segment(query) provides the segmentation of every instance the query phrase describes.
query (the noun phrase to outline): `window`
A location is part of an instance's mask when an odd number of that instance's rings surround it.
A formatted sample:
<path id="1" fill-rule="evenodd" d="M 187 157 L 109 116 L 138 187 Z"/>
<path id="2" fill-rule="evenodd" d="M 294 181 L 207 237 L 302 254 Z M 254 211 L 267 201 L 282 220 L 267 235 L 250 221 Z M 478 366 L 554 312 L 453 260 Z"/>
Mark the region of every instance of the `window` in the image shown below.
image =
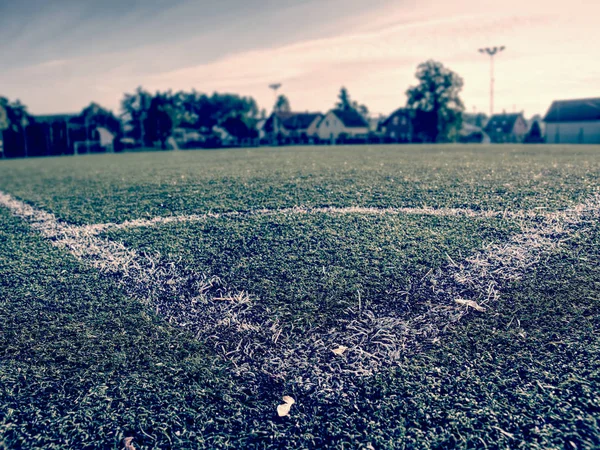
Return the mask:
<path id="1" fill-rule="evenodd" d="M 407 120 L 405 116 L 403 116 L 402 119 L 402 125 L 406 125 L 407 124 Z"/>
<path id="2" fill-rule="evenodd" d="M 329 122 L 327 119 L 325 122 L 325 126 L 328 127 L 329 127 Z"/>
<path id="3" fill-rule="evenodd" d="M 398 116 L 395 116 L 393 120 L 393 125 L 397 126 L 399 124 L 399 120 Z"/>

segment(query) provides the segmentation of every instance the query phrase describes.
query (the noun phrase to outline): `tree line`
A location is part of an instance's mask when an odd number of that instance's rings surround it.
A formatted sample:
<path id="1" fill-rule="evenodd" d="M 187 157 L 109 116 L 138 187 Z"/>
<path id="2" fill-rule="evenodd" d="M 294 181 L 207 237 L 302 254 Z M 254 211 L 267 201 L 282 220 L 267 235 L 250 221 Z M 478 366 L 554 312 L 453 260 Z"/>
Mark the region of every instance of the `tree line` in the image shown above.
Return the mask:
<path id="1" fill-rule="evenodd" d="M 0 96 L 0 129 L 4 143 L 4 153 L 8 156 L 28 156 L 32 155 L 74 153 L 73 142 L 94 139 L 94 130 L 101 125 L 116 136 L 117 146 L 124 138 L 147 147 L 158 146 L 165 148 L 175 128 L 181 127 L 195 130 L 209 136 L 215 133 L 215 127 L 220 127 L 240 139 L 252 139 L 257 137 L 256 126 L 259 120 L 266 118 L 266 110 L 260 110 L 255 100 L 251 97 L 225 93 L 204 94 L 194 90 L 174 92 L 170 91 L 151 93 L 139 86 L 133 93 L 126 93 L 121 101 L 119 116 L 95 103 L 85 108 L 77 115 L 62 122 L 42 121 L 31 115 L 19 100 L 12 101 Z M 463 120 L 482 127 L 486 115 L 467 115 L 460 96 L 464 83 L 460 76 L 437 61 L 429 60 L 419 65 L 416 72 L 417 83 L 406 91 L 407 101 L 405 107 L 411 112 L 414 135 L 422 142 L 452 142 L 458 139 Z M 347 89 L 342 86 L 335 108 L 345 110 L 353 109 L 365 118 L 370 115 L 367 106 L 352 100 Z M 278 113 L 292 112 L 290 103 L 286 95 L 279 95 L 272 110 Z"/>

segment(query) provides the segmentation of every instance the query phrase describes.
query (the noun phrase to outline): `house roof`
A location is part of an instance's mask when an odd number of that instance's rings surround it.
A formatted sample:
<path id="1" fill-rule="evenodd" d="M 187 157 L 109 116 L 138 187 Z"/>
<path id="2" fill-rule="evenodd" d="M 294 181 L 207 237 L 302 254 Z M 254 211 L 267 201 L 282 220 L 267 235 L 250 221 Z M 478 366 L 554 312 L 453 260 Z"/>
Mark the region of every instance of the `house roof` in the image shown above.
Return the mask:
<path id="1" fill-rule="evenodd" d="M 315 119 L 323 115 L 319 113 L 316 113 L 282 112 L 275 112 L 268 118 L 263 126 L 263 131 L 268 132 L 274 131 L 273 123 L 275 115 L 278 119 L 280 124 L 286 129 L 295 131 L 309 128 L 309 127 Z"/>
<path id="2" fill-rule="evenodd" d="M 368 128 L 369 126 L 368 122 L 354 109 L 343 110 L 339 109 L 335 109 L 330 111 L 337 116 L 339 120 L 343 123 L 346 128 Z"/>
<path id="3" fill-rule="evenodd" d="M 381 123 L 380 122 L 380 126 L 388 126 L 391 121 L 392 121 L 394 117 L 399 116 L 397 117 L 404 116 L 409 116 L 411 111 L 407 108 L 400 108 L 395 111 Z"/>
<path id="4" fill-rule="evenodd" d="M 315 119 L 322 117 L 322 114 L 318 113 L 293 113 L 293 115 L 285 120 L 283 122 L 284 127 L 290 130 L 299 130 L 308 129 Z"/>
<path id="5" fill-rule="evenodd" d="M 487 133 L 497 133 L 510 134 L 513 130 L 516 122 L 519 117 L 522 117 L 522 113 L 511 113 L 509 114 L 503 113 L 493 115 L 488 122 L 484 130 Z"/>
<path id="6" fill-rule="evenodd" d="M 553 102 L 543 120 L 548 123 L 557 122 L 600 121 L 600 98 L 589 98 L 587 99 L 563 100 Z"/>
<path id="7" fill-rule="evenodd" d="M 33 116 L 36 122 L 41 123 L 51 123 L 71 121 L 79 116 L 76 114 L 53 114 L 51 115 L 39 115 Z"/>
<path id="8" fill-rule="evenodd" d="M 277 117 L 279 124 L 281 124 L 292 117 L 297 113 L 287 112 L 273 112 L 267 119 L 263 127 L 263 131 L 269 133 L 274 131 L 274 118 Z"/>

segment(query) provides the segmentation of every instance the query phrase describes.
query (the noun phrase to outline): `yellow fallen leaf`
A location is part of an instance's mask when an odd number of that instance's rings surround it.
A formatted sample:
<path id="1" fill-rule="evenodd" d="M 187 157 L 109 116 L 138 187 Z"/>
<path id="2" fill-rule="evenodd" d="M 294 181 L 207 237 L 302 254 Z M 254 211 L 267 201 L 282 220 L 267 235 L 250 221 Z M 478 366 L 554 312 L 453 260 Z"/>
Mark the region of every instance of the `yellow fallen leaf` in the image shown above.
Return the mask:
<path id="1" fill-rule="evenodd" d="M 292 397 L 288 396 L 285 396 L 282 398 L 285 403 L 291 405 L 295 403 L 295 401 Z"/>
<path id="2" fill-rule="evenodd" d="M 287 416 L 290 412 L 291 407 L 295 402 L 295 401 L 292 397 L 288 396 L 284 396 L 283 399 L 284 403 L 279 405 L 277 408 L 277 412 L 279 416 L 279 417 L 283 417 Z"/>
<path id="3" fill-rule="evenodd" d="M 284 417 L 288 415 L 290 411 L 291 405 L 292 404 L 285 403 L 280 405 L 277 408 L 277 412 L 279 416 L 280 417 Z"/>
<path id="4" fill-rule="evenodd" d="M 331 351 L 335 354 L 339 356 L 343 355 L 348 349 L 348 347 L 343 346 L 339 346 L 339 347 Z"/>
<path id="5" fill-rule="evenodd" d="M 128 438 L 124 438 L 123 441 L 124 446 L 123 450 L 136 450 L 136 449 L 132 443 L 132 442 L 134 438 L 132 437 L 126 437 Z"/>
<path id="6" fill-rule="evenodd" d="M 480 312 L 483 312 L 487 309 L 481 306 L 477 303 L 475 301 L 462 299 L 455 299 L 456 303 L 470 307 Z"/>

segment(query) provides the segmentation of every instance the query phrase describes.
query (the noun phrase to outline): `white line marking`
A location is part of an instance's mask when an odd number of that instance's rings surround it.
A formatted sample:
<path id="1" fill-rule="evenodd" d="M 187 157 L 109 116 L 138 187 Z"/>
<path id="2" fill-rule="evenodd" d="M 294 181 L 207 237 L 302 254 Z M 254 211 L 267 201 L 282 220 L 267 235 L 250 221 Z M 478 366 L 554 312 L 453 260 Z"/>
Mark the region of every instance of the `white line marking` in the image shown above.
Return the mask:
<path id="1" fill-rule="evenodd" d="M 120 223 L 108 223 L 89 225 L 85 226 L 90 233 L 100 233 L 115 230 L 122 230 L 180 223 L 204 222 L 210 219 L 246 217 L 264 216 L 311 215 L 323 214 L 328 215 L 349 215 L 353 214 L 366 215 L 419 215 L 443 217 L 488 218 L 501 218 L 525 220 L 532 219 L 543 215 L 532 211 L 513 211 L 509 210 L 499 211 L 477 210 L 465 208 L 448 208 L 412 207 L 390 208 L 364 207 L 295 207 L 293 208 L 271 209 L 261 209 L 245 211 L 237 211 L 218 213 L 213 213 L 157 217 L 150 219 L 143 219 L 131 220 Z"/>
<path id="2" fill-rule="evenodd" d="M 209 344 L 225 358 L 232 362 L 236 373 L 252 377 L 258 382 L 264 378 L 285 382 L 286 389 L 295 388 L 299 392 L 317 391 L 320 395 L 333 398 L 343 392 L 353 376 L 371 374 L 382 366 L 391 364 L 412 349 L 438 338 L 445 327 L 457 321 L 467 313 L 470 302 L 488 307 L 508 282 L 519 279 L 534 264 L 544 256 L 560 249 L 562 243 L 589 221 L 597 221 L 600 217 L 600 197 L 596 194 L 587 202 L 566 210 L 538 216 L 524 213 L 523 232 L 514 236 L 505 244 L 487 246 L 462 262 L 451 261 L 447 267 L 428 276 L 431 304 L 417 316 L 407 316 L 397 311 L 380 311 L 370 306 L 367 299 L 361 299 L 360 306 L 350 309 L 334 329 L 317 329 L 298 335 L 290 324 L 280 321 L 277 311 L 272 311 L 243 293 L 232 295 L 221 289 L 220 280 L 203 276 L 156 255 L 149 255 L 126 248 L 123 244 L 98 237 L 99 230 L 107 230 L 106 225 L 77 227 L 61 222 L 52 214 L 39 210 L 0 192 L 0 204 L 25 220 L 45 237 L 86 263 L 117 276 L 126 293 L 149 304 L 167 320 L 192 332 L 199 339 Z M 138 222 L 150 224 L 181 221 L 173 217 Z M 348 347 L 342 358 L 332 354 L 331 350 L 340 346 Z M 360 213 L 364 208 L 344 208 L 336 211 Z M 320 208 L 318 213 L 333 213 L 337 210 Z M 303 214 L 305 210 L 290 209 L 286 212 Z M 126 223 L 116 227 L 129 228 Z"/>

